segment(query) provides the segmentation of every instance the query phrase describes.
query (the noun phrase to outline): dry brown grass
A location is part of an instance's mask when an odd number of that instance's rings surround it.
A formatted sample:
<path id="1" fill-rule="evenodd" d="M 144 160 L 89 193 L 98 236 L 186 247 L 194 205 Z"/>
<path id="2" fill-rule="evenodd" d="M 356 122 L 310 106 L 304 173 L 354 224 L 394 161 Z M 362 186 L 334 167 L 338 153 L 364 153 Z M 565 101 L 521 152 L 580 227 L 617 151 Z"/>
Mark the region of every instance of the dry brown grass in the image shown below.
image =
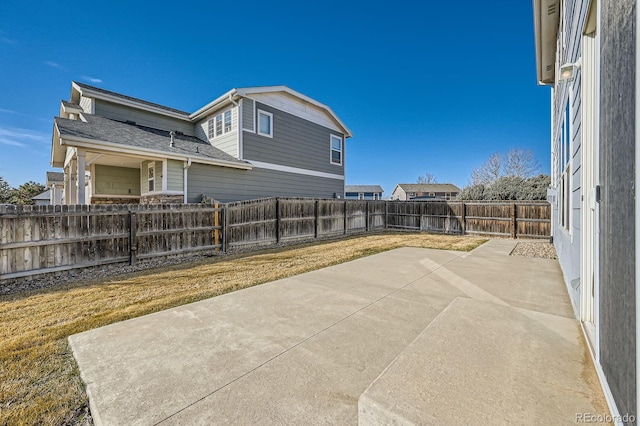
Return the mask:
<path id="1" fill-rule="evenodd" d="M 408 233 L 395 234 L 385 233 L 322 243 L 302 245 L 247 254 L 212 258 L 202 262 L 144 271 L 92 282 L 80 282 L 60 287 L 0 298 L 0 424 L 57 424 L 77 422 L 87 403 L 87 397 L 66 339 L 70 335 L 112 323 L 211 297 L 239 289 L 294 275 L 395 248 L 406 246 L 458 250 L 471 250 L 486 241 L 478 238 Z"/>

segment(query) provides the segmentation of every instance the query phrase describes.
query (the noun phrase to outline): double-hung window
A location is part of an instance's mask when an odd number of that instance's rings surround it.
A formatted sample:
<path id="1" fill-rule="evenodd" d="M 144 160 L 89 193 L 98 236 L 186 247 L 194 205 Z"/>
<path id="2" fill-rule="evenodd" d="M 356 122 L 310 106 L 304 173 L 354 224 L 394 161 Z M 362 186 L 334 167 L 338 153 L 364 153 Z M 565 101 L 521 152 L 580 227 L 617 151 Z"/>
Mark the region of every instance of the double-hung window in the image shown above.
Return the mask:
<path id="1" fill-rule="evenodd" d="M 273 136 L 273 114 L 262 110 L 258 110 L 258 134 L 264 136 L 272 138 Z"/>
<path id="2" fill-rule="evenodd" d="M 148 165 L 148 191 L 152 193 L 155 189 L 155 184 L 154 186 L 155 180 L 155 163 L 151 161 Z"/>
<path id="3" fill-rule="evenodd" d="M 213 139 L 217 137 L 221 136 L 232 131 L 232 110 L 230 109 L 212 117 L 208 121 L 208 135 L 209 139 Z"/>
<path id="4" fill-rule="evenodd" d="M 342 165 L 342 152 L 343 154 L 342 138 L 331 134 L 330 143 L 330 150 L 331 148 L 330 157 L 330 163 L 337 165 Z"/>

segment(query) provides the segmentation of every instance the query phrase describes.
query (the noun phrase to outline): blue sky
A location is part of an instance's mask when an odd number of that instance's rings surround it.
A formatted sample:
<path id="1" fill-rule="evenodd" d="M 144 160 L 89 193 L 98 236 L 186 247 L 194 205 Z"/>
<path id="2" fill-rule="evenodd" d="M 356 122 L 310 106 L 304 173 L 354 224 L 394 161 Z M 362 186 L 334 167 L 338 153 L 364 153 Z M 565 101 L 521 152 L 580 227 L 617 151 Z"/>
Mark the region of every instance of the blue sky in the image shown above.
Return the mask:
<path id="1" fill-rule="evenodd" d="M 546 174 L 549 170 L 549 89 L 536 86 L 532 7 L 530 1 L 456 2 L 374 1 L 172 2 L 101 1 L 89 2 L 6 0 L 0 6 L 0 173 L 13 187 L 31 179 L 43 183 L 49 166 L 52 117 L 58 114 L 60 99 L 68 99 L 72 79 L 192 113 L 231 88 L 283 84 L 329 105 L 354 133 L 346 148 L 347 184 L 381 184 L 389 196 L 396 183 L 411 183 L 424 173 L 434 174 L 440 182 L 450 182 L 462 187 L 468 184 L 472 169 L 484 163 L 492 153 L 513 148 L 532 149 Z"/>

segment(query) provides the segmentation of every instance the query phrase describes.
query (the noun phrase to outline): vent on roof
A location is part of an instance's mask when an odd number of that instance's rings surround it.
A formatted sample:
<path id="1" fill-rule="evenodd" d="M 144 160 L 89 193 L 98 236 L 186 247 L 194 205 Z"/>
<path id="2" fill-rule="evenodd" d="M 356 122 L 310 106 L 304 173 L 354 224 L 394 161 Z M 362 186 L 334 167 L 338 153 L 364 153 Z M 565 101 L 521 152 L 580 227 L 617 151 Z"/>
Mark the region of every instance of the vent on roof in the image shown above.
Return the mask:
<path id="1" fill-rule="evenodd" d="M 170 147 L 175 147 L 175 136 L 176 132 L 172 131 L 168 134 L 170 134 Z"/>

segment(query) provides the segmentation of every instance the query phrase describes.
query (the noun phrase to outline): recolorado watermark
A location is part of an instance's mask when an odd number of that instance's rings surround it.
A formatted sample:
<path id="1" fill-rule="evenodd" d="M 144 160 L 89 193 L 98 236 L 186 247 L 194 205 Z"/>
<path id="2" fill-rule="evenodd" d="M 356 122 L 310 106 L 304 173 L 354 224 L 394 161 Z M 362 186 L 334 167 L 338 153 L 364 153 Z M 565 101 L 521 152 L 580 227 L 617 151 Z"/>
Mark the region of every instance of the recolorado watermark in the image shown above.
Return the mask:
<path id="1" fill-rule="evenodd" d="M 636 420 L 636 416 L 628 414 L 622 415 L 613 416 L 609 414 L 578 413 L 576 413 L 576 423 L 620 423 L 618 422 L 627 423 L 634 423 Z"/>

